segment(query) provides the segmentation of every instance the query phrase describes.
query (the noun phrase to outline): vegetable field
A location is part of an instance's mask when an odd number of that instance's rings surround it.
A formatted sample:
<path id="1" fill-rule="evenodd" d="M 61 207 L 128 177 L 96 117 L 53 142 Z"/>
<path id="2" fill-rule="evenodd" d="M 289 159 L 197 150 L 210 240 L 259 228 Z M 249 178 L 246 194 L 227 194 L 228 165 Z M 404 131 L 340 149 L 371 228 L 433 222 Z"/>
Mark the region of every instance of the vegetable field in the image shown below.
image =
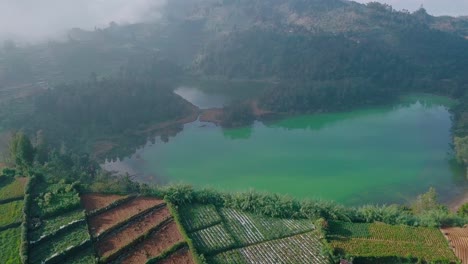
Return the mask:
<path id="1" fill-rule="evenodd" d="M 39 226 L 35 228 L 31 228 L 29 232 L 30 239 L 33 241 L 39 240 L 38 239 L 43 236 L 47 236 L 53 233 L 59 229 L 77 221 L 85 220 L 85 214 L 83 209 L 79 209 L 57 216 L 44 219 Z"/>
<path id="2" fill-rule="evenodd" d="M 327 258 L 322 254 L 323 242 L 319 239 L 320 235 L 310 220 L 298 220 L 274 218 L 261 216 L 229 208 L 217 208 L 212 205 L 194 205 L 189 207 L 183 207 L 179 209 L 184 218 L 183 222 L 188 230 L 192 230 L 189 235 L 198 251 L 206 256 L 210 263 L 316 263 L 329 263 Z"/>
<path id="3" fill-rule="evenodd" d="M 325 264 L 329 263 L 329 260 L 321 254 L 322 248 L 322 244 L 317 235 L 313 232 L 303 234 L 276 240 L 273 240 L 242 248 L 222 253 L 217 255 L 211 259 L 212 263 L 253 263 L 260 264 L 281 263 L 310 264 L 308 263 Z"/>
<path id="4" fill-rule="evenodd" d="M 0 201 L 5 200 L 16 198 L 20 198 L 24 196 L 24 189 L 27 182 L 27 178 L 22 178 L 12 179 L 8 178 L 10 179 L 2 179 L 0 185 L 0 186 L 4 186 L 0 188 Z"/>
<path id="5" fill-rule="evenodd" d="M 331 244 L 339 254 L 363 257 L 400 257 L 404 258 L 410 256 L 428 261 L 456 261 L 456 257 L 450 249 L 446 241 L 438 229 L 432 228 L 413 227 L 403 226 L 394 226 L 380 223 L 366 224 L 359 224 L 336 222 L 331 222 L 329 228 L 328 236 Z"/>
<path id="6" fill-rule="evenodd" d="M 0 263 L 10 264 L 14 264 L 21 263 L 20 258 L 19 252 L 20 250 L 21 232 L 20 228 L 12 228 L 7 230 L 0 232 Z"/>

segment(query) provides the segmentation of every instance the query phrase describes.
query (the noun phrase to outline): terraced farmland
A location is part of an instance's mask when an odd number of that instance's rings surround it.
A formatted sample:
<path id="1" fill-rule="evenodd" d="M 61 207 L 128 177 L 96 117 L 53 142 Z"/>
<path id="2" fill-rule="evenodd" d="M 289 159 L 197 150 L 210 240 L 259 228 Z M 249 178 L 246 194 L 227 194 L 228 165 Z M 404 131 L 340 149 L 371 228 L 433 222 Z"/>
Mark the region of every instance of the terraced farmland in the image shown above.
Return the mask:
<path id="1" fill-rule="evenodd" d="M 85 216 L 84 209 L 80 207 L 79 194 L 73 185 L 64 183 L 50 184 L 39 178 L 33 188 L 32 207 L 29 223 L 29 263 L 58 262 L 65 260 L 65 263 L 72 263 L 89 264 L 96 263 L 96 258 L 93 250 L 91 238 Z"/>
<path id="2" fill-rule="evenodd" d="M 20 263 L 20 255 L 19 257 L 21 238 L 21 231 L 19 227 L 17 228 L 11 228 L 7 230 L 0 232 L 0 263 L 13 264 Z"/>
<path id="3" fill-rule="evenodd" d="M 21 199 L 24 195 L 24 189 L 27 183 L 27 178 L 15 178 L 17 179 L 9 178 L 5 177 L 7 176 L 2 176 L 0 179 L 0 186 L 4 186 L 0 188 L 0 204 L 2 200 L 3 201 L 13 199 Z"/>
<path id="4" fill-rule="evenodd" d="M 107 196 L 96 194 L 82 195 L 82 203 L 87 210 L 91 233 L 96 241 L 95 246 L 101 263 L 143 263 L 156 261 L 170 263 L 193 263 L 190 251 L 186 250 L 187 245 L 164 200 L 153 198 L 122 196 Z M 173 262 L 174 259 L 183 262 Z"/>
<path id="5" fill-rule="evenodd" d="M 441 229 L 441 230 L 448 240 L 457 257 L 462 260 L 462 264 L 468 264 L 468 227 L 462 228 L 456 227 L 452 227 L 454 228 L 449 228 Z"/>
<path id="6" fill-rule="evenodd" d="M 313 223 L 309 220 L 299 220 L 272 218 L 259 216 L 228 208 L 216 208 L 212 205 L 191 205 L 178 209 L 184 217 L 191 220 L 183 220 L 186 230 L 190 230 L 189 235 L 198 251 L 206 256 L 209 263 L 300 263 L 329 263 L 328 257 L 322 255 L 323 243 Z"/>
<path id="7" fill-rule="evenodd" d="M 404 258 L 409 256 L 422 259 L 426 261 L 456 262 L 457 260 L 440 231 L 434 228 L 413 227 L 403 226 L 395 226 L 379 223 L 367 224 L 353 223 L 331 222 L 329 229 L 328 237 L 332 246 L 338 254 L 369 258 L 376 258 L 393 257 Z"/>

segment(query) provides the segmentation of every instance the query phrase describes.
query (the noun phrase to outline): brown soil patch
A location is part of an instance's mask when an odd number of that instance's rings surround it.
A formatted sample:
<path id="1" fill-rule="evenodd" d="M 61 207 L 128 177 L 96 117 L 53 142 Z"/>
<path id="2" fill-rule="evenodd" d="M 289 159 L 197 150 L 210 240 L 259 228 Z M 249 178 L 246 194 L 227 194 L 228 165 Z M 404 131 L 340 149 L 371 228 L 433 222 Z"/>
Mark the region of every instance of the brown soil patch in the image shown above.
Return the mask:
<path id="1" fill-rule="evenodd" d="M 135 247 L 129 255 L 125 257 L 121 263 L 126 264 L 135 264 L 146 263 L 147 260 L 155 257 L 159 255 L 172 246 L 179 242 L 183 242 L 183 238 L 178 229 L 174 221 L 171 221 L 170 223 L 151 235 L 146 240 Z M 183 262 L 176 262 L 179 263 L 185 263 Z"/>
<path id="2" fill-rule="evenodd" d="M 188 248 L 184 248 L 179 250 L 178 251 L 171 255 L 167 258 L 160 262 L 158 263 L 163 264 L 194 264 L 191 254 Z"/>
<path id="3" fill-rule="evenodd" d="M 126 196 L 114 195 L 113 195 L 91 194 L 85 194 L 81 196 L 81 202 L 82 206 L 86 209 L 87 212 L 91 212 L 97 209 L 103 208 L 120 199 L 124 198 Z"/>
<path id="4" fill-rule="evenodd" d="M 211 109 L 209 109 L 203 110 L 203 111 L 200 116 L 200 121 L 205 122 L 210 122 L 218 125 L 221 123 L 221 119 L 223 114 L 223 109 L 215 108 Z"/>
<path id="5" fill-rule="evenodd" d="M 159 199 L 151 198 L 147 198 L 139 197 L 110 210 L 103 213 L 90 218 L 89 223 L 92 235 L 96 236 L 108 229 L 116 225 L 141 212 L 150 208 L 164 203 L 164 201 Z"/>
<path id="6" fill-rule="evenodd" d="M 463 264 L 468 264 L 468 227 L 463 228 L 455 227 L 453 228 L 447 228 L 441 229 L 441 230 L 447 239 L 448 239 L 451 246 L 454 251 L 456 256 L 461 260 Z"/>
<path id="7" fill-rule="evenodd" d="M 122 230 L 117 233 L 111 235 L 105 239 L 101 240 L 97 243 L 97 250 L 99 255 L 103 257 L 107 257 L 133 241 L 140 236 L 146 233 L 152 228 L 156 226 L 171 216 L 171 215 L 166 206 L 162 209 L 158 209 L 148 214 L 142 219 L 129 225 Z"/>

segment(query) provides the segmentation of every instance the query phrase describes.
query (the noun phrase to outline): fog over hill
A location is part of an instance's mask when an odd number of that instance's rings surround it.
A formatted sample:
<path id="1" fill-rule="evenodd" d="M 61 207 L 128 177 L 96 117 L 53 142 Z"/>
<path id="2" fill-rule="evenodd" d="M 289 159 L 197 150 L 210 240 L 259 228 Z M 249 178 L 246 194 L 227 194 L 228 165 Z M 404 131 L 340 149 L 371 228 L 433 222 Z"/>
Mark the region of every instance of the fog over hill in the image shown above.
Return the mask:
<path id="1" fill-rule="evenodd" d="M 355 0 L 356 2 L 365 3 L 376 1 L 383 3 L 386 3 L 393 6 L 397 10 L 406 9 L 410 11 L 414 11 L 418 9 L 423 5 L 429 14 L 437 16 L 447 15 L 454 16 L 464 16 L 468 15 L 468 1 L 464 0 Z"/>

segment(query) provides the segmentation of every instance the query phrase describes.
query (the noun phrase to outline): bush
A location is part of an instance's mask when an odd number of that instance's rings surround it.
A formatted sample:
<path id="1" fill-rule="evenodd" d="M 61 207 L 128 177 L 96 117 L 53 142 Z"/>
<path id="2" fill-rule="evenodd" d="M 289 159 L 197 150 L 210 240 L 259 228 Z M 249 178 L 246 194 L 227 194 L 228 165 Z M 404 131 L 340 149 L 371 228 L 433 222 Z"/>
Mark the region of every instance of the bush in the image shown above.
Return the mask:
<path id="1" fill-rule="evenodd" d="M 460 208 L 459 208 L 457 212 L 459 216 L 466 217 L 468 217 L 468 203 L 463 204 Z"/>

